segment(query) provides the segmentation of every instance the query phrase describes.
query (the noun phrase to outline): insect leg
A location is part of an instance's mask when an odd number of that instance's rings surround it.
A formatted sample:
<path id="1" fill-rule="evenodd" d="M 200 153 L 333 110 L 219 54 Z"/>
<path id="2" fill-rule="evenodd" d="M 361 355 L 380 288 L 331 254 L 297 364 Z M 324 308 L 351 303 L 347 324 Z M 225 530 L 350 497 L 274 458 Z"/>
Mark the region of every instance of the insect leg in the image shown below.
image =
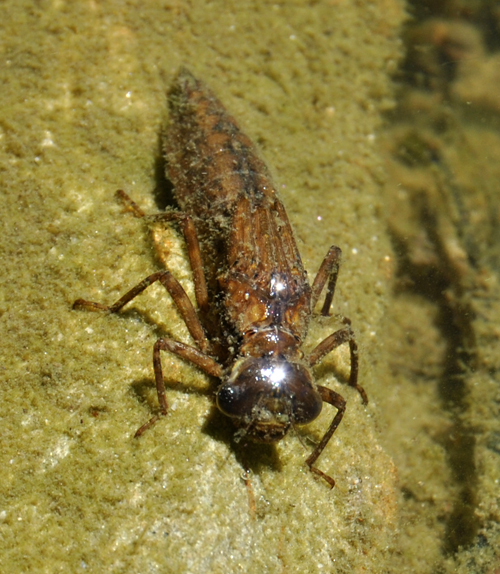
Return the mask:
<path id="1" fill-rule="evenodd" d="M 368 404 L 368 400 L 365 390 L 357 383 L 359 366 L 358 355 L 358 347 L 348 319 L 344 319 L 345 327 L 334 332 L 315 347 L 309 355 L 307 359 L 311 367 L 318 363 L 327 354 L 342 344 L 348 342 L 350 349 L 351 370 L 348 384 L 356 389 L 361 396 L 364 404 Z"/>
<path id="2" fill-rule="evenodd" d="M 181 226 L 188 251 L 188 255 L 193 275 L 193 279 L 195 290 L 195 295 L 198 307 L 204 314 L 208 308 L 208 295 L 198 239 L 194 225 L 191 217 L 183 213 L 172 211 L 146 216 L 143 210 L 131 199 L 127 193 L 122 190 L 117 190 L 116 195 L 128 210 L 132 211 L 136 217 L 141 218 L 145 217 L 149 221 L 157 222 L 164 221 L 166 222 L 177 221 Z"/>
<path id="3" fill-rule="evenodd" d="M 327 280 L 328 280 L 327 290 L 324 303 L 321 311 L 321 315 L 328 316 L 331 305 L 334 295 L 341 259 L 342 252 L 340 248 L 335 246 L 331 246 L 319 269 L 312 286 L 311 305 L 313 310 L 317 303 Z"/>
<path id="4" fill-rule="evenodd" d="M 139 218 L 145 217 L 145 213 L 130 197 L 125 191 L 121 190 L 117 190 L 116 195 L 128 210 L 132 211 L 135 216 Z"/>
<path id="5" fill-rule="evenodd" d="M 84 308 L 93 311 L 107 311 L 113 313 L 117 312 L 154 282 L 158 281 L 164 286 L 171 296 L 181 315 L 191 335 L 202 351 L 208 350 L 209 344 L 200 321 L 190 300 L 183 288 L 178 281 L 168 270 L 164 270 L 155 273 L 147 277 L 137 285 L 130 290 L 117 301 L 113 304 L 109 306 L 81 299 L 76 300 L 73 305 L 73 309 Z"/>
<path id="6" fill-rule="evenodd" d="M 213 359 L 204 353 L 193 347 L 168 338 L 164 338 L 156 341 L 153 350 L 153 362 L 157 392 L 160 409 L 160 413 L 154 416 L 136 431 L 135 437 L 139 437 L 148 429 L 158 421 L 160 417 L 166 415 L 168 407 L 166 399 L 160 351 L 170 351 L 185 360 L 191 362 L 208 374 L 220 378 L 222 375 L 222 367 Z"/>
<path id="7" fill-rule="evenodd" d="M 335 407 L 338 411 L 335 416 L 320 442 L 315 448 L 309 457 L 305 461 L 311 471 L 315 474 L 321 477 L 328 482 L 331 488 L 333 488 L 335 484 L 334 479 L 315 467 L 313 465 L 324 449 L 342 420 L 345 411 L 346 403 L 343 397 L 334 391 L 325 387 L 318 385 L 317 389 L 320 394 L 323 401 L 328 403 Z"/>
<path id="8" fill-rule="evenodd" d="M 195 291 L 195 295 L 198 306 L 203 315 L 208 309 L 208 294 L 198 238 L 192 218 L 184 213 L 174 212 L 166 212 L 148 217 L 149 221 L 177 221 L 181 227 L 188 251 L 188 255 L 192 272 Z"/>

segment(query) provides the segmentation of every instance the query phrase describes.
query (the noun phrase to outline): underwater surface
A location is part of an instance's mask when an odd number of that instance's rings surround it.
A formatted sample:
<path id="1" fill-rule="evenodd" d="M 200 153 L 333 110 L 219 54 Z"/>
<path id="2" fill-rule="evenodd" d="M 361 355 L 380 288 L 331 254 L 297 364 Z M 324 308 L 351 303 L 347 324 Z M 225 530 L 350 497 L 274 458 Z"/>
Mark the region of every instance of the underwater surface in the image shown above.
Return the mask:
<path id="1" fill-rule="evenodd" d="M 170 572 L 455 572 L 494 573 L 500 566 L 499 516 L 500 444 L 499 327 L 500 35 L 500 14 L 492 2 L 421 2 L 409 5 L 395 0 L 341 2 L 171 1 L 38 2 L 3 2 L 0 127 L 1 213 L 2 218 L 0 300 L 1 355 L 0 569 L 5 571 Z M 305 349 L 310 350 L 339 326 L 336 314 L 350 318 L 359 346 L 360 380 L 370 399 L 366 408 L 348 384 L 349 352 L 343 345 L 314 369 L 317 382 L 338 392 L 348 401 L 345 417 L 317 464 L 337 482 L 333 490 L 310 473 L 304 463 L 332 419 L 335 409 L 327 407 L 317 421 L 294 431 L 275 446 L 234 442 L 234 427 L 214 408 L 214 381 L 174 355 L 162 354 L 169 413 L 137 440 L 133 433 L 158 410 L 152 363 L 153 343 L 164 335 L 190 344 L 190 334 L 165 290 L 154 285 L 118 315 L 80 312 L 71 307 L 77 297 L 110 304 L 149 274 L 168 266 L 194 301 L 194 291 L 185 245 L 176 227 L 140 221 L 115 200 L 116 189 L 124 189 L 146 213 L 157 213 L 168 202 L 161 141 L 167 119 L 166 91 L 181 64 L 207 83 L 233 114 L 269 166 L 295 232 L 301 256 L 311 279 L 332 243 L 344 252 L 331 318 L 312 320 Z"/>

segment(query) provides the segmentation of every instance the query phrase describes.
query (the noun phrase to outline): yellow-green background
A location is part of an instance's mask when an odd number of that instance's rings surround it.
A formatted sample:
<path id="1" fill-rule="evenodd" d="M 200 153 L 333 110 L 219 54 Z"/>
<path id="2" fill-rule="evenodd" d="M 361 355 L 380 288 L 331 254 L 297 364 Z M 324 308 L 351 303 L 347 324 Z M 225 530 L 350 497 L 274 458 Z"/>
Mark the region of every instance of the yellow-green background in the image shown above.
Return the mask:
<path id="1" fill-rule="evenodd" d="M 5 572 L 243 572 L 428 572 L 441 556 L 440 529 L 414 506 L 405 509 L 392 454 L 411 452 L 412 442 L 399 442 L 391 409 L 408 408 L 407 422 L 416 419 L 405 397 L 398 403 L 387 384 L 385 355 L 390 344 L 386 320 L 394 258 L 386 232 L 381 190 L 384 177 L 377 136 L 382 113 L 392 106 L 392 80 L 401 52 L 399 33 L 405 10 L 401 1 L 157 1 L 6 1 L 1 3 L 0 210 L 2 223 L 0 292 L 1 340 L 0 571 Z M 155 191 L 161 171 L 159 138 L 166 115 L 165 91 L 179 66 L 185 65 L 212 88 L 259 146 L 273 173 L 294 228 L 306 266 L 313 275 L 332 242 L 343 249 L 344 259 L 335 302 L 336 311 L 351 318 L 360 343 L 361 381 L 371 400 L 365 409 L 356 393 L 341 383 L 349 364 L 344 348 L 317 368 L 318 379 L 344 395 L 349 403 L 344 420 L 318 464 L 338 482 L 333 492 L 306 470 L 303 462 L 333 414 L 330 410 L 301 435 L 305 448 L 293 433 L 276 447 L 236 448 L 228 421 L 212 412 L 208 380 L 196 368 L 164 355 L 170 414 L 138 440 L 132 436 L 156 406 L 151 357 L 154 339 L 166 332 L 188 342 L 188 336 L 167 295 L 155 286 L 120 317 L 73 311 L 70 304 L 79 296 L 108 303 L 161 265 L 145 224 L 124 211 L 114 198 L 115 189 L 123 188 L 150 213 L 158 210 Z M 443 455 L 424 442 L 404 471 L 416 480 L 442 470 Z M 167 233 L 168 264 L 191 294 L 190 274 L 178 235 Z M 333 321 L 313 325 L 305 348 L 310 348 L 334 329 Z M 241 475 L 246 464 L 250 465 L 255 511 Z M 438 491 L 446 497 L 446 475 Z M 418 466 L 422 451 L 429 459 Z"/>

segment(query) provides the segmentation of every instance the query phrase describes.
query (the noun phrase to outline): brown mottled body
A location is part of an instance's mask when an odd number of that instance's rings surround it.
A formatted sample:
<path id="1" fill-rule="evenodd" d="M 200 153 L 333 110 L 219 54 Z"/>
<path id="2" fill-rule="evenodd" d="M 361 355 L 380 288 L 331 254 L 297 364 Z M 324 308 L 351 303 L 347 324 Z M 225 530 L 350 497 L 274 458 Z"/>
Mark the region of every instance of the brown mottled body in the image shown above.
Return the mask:
<path id="1" fill-rule="evenodd" d="M 73 306 L 116 312 L 153 282 L 160 281 L 171 295 L 195 342 L 196 348 L 168 338 L 159 339 L 154 347 L 153 360 L 161 415 L 168 413 L 160 352 L 168 350 L 193 363 L 207 373 L 221 379 L 217 392 L 217 407 L 231 418 L 238 429 L 236 437 L 246 436 L 256 441 L 273 442 L 280 440 L 292 426 L 310 423 L 318 416 L 325 401 L 338 409 L 325 434 L 306 461 L 311 471 L 323 478 L 333 487 L 333 479 L 313 466 L 342 419 L 346 402 L 338 393 L 315 383 L 310 368 L 340 344 L 349 343 L 351 353 L 351 372 L 349 384 L 358 390 L 365 404 L 368 398 L 357 382 L 358 367 L 357 346 L 348 320 L 344 319 L 344 326 L 325 339 L 306 357 L 301 350 L 311 315 L 323 289 L 327 285 L 322 314 L 328 315 L 334 293 L 341 253 L 339 248 L 331 246 L 311 287 L 308 281 L 284 207 L 277 195 L 268 171 L 248 137 L 244 135 L 218 99 L 186 70 L 181 69 L 169 93 L 170 121 L 165 147 L 168 175 L 174 186 L 174 193 L 182 212 L 170 212 L 155 217 L 164 220 L 176 220 L 183 229 L 193 274 L 198 311 L 193 306 L 183 289 L 168 270 L 157 272 L 145 279 L 111 306 L 78 299 Z M 158 414 L 136 432 L 138 436 L 158 420 Z"/>
<path id="2" fill-rule="evenodd" d="M 169 94 L 171 124 L 166 137 L 167 174 L 174 185 L 175 196 L 182 210 L 193 218 L 206 264 L 205 273 L 213 290 L 222 293 L 222 313 L 234 330 L 238 339 L 242 337 L 242 353 L 280 354 L 284 345 L 289 351 L 304 339 L 311 312 L 311 291 L 284 207 L 277 195 L 266 165 L 257 155 L 251 140 L 242 132 L 217 98 L 187 71 L 182 69 Z M 281 344 L 268 340 L 266 328 L 279 324 L 283 335 Z M 277 286 L 285 289 L 277 297 Z"/>

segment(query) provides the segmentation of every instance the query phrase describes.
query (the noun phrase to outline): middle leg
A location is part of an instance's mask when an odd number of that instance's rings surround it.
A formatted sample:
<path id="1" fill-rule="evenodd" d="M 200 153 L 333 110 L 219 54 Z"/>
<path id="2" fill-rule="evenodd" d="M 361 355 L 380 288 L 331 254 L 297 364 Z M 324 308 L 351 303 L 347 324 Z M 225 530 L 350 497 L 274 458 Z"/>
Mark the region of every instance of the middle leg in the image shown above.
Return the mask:
<path id="1" fill-rule="evenodd" d="M 164 286 L 172 298 L 184 321 L 191 335 L 202 351 L 209 351 L 209 343 L 197 314 L 189 298 L 183 288 L 178 281 L 168 270 L 163 270 L 155 273 L 147 277 L 137 285 L 124 294 L 120 299 L 113 304 L 109 306 L 103 304 L 82 299 L 77 299 L 73 305 L 73 309 L 83 308 L 93 311 L 107 311 L 113 313 L 120 311 L 126 304 L 132 300 L 148 287 L 158 281 Z"/>
<path id="2" fill-rule="evenodd" d="M 358 383 L 359 360 L 358 359 L 358 347 L 348 319 L 344 319 L 345 327 L 336 331 L 321 342 L 312 350 L 307 359 L 311 367 L 318 363 L 323 357 L 342 344 L 348 343 L 350 348 L 350 352 L 351 370 L 348 384 L 356 389 L 361 396 L 364 404 L 368 404 L 368 398 L 366 393 L 363 388 Z"/>

